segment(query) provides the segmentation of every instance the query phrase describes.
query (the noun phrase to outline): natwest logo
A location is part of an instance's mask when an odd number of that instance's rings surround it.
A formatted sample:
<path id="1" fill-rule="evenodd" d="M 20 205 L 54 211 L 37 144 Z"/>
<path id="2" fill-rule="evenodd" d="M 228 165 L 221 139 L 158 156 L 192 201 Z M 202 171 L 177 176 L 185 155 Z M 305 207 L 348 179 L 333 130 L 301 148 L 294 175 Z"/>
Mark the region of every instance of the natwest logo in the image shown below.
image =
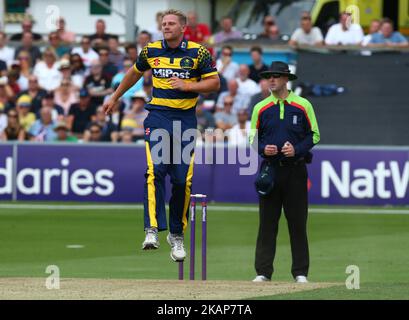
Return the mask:
<path id="1" fill-rule="evenodd" d="M 17 174 L 15 183 L 18 191 L 24 195 L 57 194 L 67 195 L 72 193 L 78 196 L 87 196 L 94 193 L 100 196 L 109 196 L 114 192 L 115 186 L 112 180 L 114 174 L 111 170 L 103 169 L 99 170 L 94 173 L 86 169 L 69 170 L 70 162 L 68 158 L 63 158 L 60 163 L 61 167 L 57 167 L 44 169 L 34 168 L 22 168 Z M 0 195 L 5 194 L 11 194 L 13 189 L 13 160 L 11 156 L 6 159 L 4 168 L 0 167 L 0 181 L 5 181 L 0 187 Z"/>
<path id="2" fill-rule="evenodd" d="M 387 162 L 383 161 L 377 162 L 375 169 L 372 170 L 364 168 L 359 168 L 351 170 L 351 166 L 350 161 L 342 161 L 339 175 L 329 160 L 321 162 L 321 194 L 323 198 L 328 198 L 335 195 L 330 193 L 334 188 L 342 198 L 354 197 L 359 199 L 379 197 L 383 199 L 398 198 L 403 199 L 407 194 L 409 179 L 409 161 L 404 163 L 402 171 L 398 162 L 394 161 Z"/>
<path id="3" fill-rule="evenodd" d="M 166 78 L 177 77 L 181 79 L 189 79 L 190 77 L 190 71 L 182 72 L 175 71 L 171 69 L 165 69 L 159 68 L 161 69 L 153 69 L 153 75 L 158 78 Z"/>

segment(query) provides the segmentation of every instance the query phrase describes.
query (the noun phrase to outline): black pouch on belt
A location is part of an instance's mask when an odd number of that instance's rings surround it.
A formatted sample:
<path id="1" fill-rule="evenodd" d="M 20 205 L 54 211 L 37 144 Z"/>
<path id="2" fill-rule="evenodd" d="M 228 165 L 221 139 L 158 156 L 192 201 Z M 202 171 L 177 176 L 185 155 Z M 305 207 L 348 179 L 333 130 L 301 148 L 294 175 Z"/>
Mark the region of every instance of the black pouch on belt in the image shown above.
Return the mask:
<path id="1" fill-rule="evenodd" d="M 264 196 L 270 194 L 273 189 L 274 185 L 275 177 L 275 169 L 271 161 L 264 161 L 261 166 L 259 173 L 256 179 L 255 184 L 256 190 L 259 195 Z"/>

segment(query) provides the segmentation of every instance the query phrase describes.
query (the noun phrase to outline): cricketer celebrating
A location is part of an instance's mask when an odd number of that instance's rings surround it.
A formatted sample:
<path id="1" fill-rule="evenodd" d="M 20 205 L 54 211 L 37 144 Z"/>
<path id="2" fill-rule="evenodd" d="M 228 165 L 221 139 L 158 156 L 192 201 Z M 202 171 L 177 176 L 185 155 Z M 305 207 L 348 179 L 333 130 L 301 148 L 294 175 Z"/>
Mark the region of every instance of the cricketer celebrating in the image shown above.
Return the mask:
<path id="1" fill-rule="evenodd" d="M 175 141 L 176 134 L 173 130 L 175 121 L 180 124 L 182 133 L 189 129 L 196 129 L 197 123 L 195 108 L 198 98 L 198 94 L 219 91 L 220 81 L 217 71 L 212 64 L 212 57 L 206 48 L 194 42 L 188 41 L 184 38 L 187 22 L 186 15 L 180 11 L 171 9 L 164 12 L 162 16 L 162 29 L 164 40 L 153 42 L 143 48 L 134 66 L 126 74 L 123 80 L 110 99 L 104 106 L 105 114 L 110 114 L 120 97 L 141 78 L 145 71 L 152 69 L 153 85 L 152 99 L 145 108 L 150 111 L 144 122 L 147 164 L 146 179 L 144 195 L 144 216 L 145 240 L 141 248 L 145 250 L 159 248 L 158 231 L 167 230 L 167 225 L 165 205 L 165 178 L 168 173 L 171 179 L 172 187 L 172 192 L 169 204 L 169 232 L 167 240 L 171 247 L 171 257 L 173 261 L 183 261 L 186 256 L 184 245 L 184 231 L 187 226 L 193 172 L 194 150 L 191 151 L 188 163 L 173 160 L 182 159 L 181 154 L 186 146 L 191 144 L 194 138 L 190 141 Z M 173 144 L 180 143 L 180 148 L 171 147 L 172 152 L 169 163 L 157 163 L 152 156 L 152 150 L 159 142 L 152 138 L 153 131 L 158 129 L 167 130 Z"/>

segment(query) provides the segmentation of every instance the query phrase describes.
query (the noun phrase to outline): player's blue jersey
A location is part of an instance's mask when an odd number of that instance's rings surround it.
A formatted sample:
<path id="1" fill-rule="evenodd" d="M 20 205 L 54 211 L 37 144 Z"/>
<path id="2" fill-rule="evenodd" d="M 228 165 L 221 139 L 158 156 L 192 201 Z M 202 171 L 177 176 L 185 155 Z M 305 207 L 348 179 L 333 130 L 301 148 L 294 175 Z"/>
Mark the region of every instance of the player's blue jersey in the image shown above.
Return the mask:
<path id="1" fill-rule="evenodd" d="M 168 109 L 168 108 L 185 110 L 190 109 L 195 107 L 198 99 L 198 94 L 194 92 L 185 92 L 171 87 L 169 80 L 171 77 L 175 76 L 188 82 L 196 82 L 207 77 L 218 74 L 212 62 L 212 58 L 208 50 L 203 46 L 194 42 L 184 39 L 177 48 L 173 49 L 168 46 L 165 40 L 157 41 L 149 44 L 143 48 L 134 66 L 135 71 L 142 72 L 152 69 L 153 90 L 152 95 L 152 99 L 146 109 Z"/>

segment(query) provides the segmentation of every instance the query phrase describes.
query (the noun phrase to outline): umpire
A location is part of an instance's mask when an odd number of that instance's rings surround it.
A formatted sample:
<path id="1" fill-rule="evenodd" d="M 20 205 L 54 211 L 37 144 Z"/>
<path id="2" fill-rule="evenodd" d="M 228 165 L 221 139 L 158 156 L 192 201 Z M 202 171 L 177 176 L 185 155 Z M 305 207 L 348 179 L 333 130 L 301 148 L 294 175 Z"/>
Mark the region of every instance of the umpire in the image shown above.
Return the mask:
<path id="1" fill-rule="evenodd" d="M 292 257 L 292 274 L 296 282 L 306 282 L 309 268 L 309 253 L 307 235 L 308 192 L 307 187 L 307 175 L 306 163 L 311 162 L 312 156 L 310 149 L 320 141 L 320 135 L 314 111 L 310 102 L 287 89 L 287 82 L 297 79 L 297 76 L 291 73 L 287 64 L 280 61 L 273 61 L 268 71 L 261 72 L 260 77 L 269 80 L 271 95 L 257 104 L 254 108 L 251 121 L 252 129 L 250 141 L 263 159 L 256 182 L 256 188 L 259 195 L 259 212 L 260 218 L 255 260 L 256 277 L 253 281 L 257 282 L 270 281 L 273 271 L 273 265 L 276 249 L 276 240 L 282 208 L 287 220 L 290 237 Z"/>

